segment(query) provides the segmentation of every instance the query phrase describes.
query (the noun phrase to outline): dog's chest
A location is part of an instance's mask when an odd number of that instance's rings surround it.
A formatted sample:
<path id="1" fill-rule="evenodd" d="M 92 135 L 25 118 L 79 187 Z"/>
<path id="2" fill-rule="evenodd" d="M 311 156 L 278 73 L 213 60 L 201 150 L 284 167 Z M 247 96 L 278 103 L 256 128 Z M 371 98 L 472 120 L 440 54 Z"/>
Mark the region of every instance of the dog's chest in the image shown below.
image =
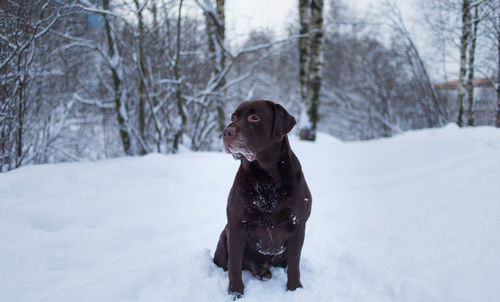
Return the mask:
<path id="1" fill-rule="evenodd" d="M 252 188 L 249 193 L 249 200 L 250 206 L 255 208 L 261 211 L 270 213 L 276 210 L 279 201 L 280 195 L 284 195 L 279 192 L 279 188 L 273 184 L 264 184 L 256 183 Z"/>
<path id="2" fill-rule="evenodd" d="M 271 230 L 275 231 L 284 229 L 286 232 L 291 231 L 296 227 L 297 219 L 295 212 L 290 206 L 289 192 L 279 185 L 258 183 L 258 184 L 251 187 L 248 192 L 246 205 L 243 221 L 247 228 L 251 230 L 263 229 L 267 232 Z"/>
<path id="3" fill-rule="evenodd" d="M 297 228 L 299 222 L 296 211 L 291 197 L 293 193 L 290 183 L 284 182 L 273 182 L 270 178 L 265 175 L 253 175 L 255 176 L 247 179 L 243 186 L 244 195 L 243 196 L 245 206 L 241 220 L 242 224 L 248 233 L 248 246 L 259 253 L 265 255 L 277 256 L 283 253 L 286 240 L 292 235 Z"/>
<path id="4" fill-rule="evenodd" d="M 251 182 L 247 188 L 248 196 L 247 194 L 248 201 L 248 205 L 256 210 L 266 213 L 270 213 L 275 212 L 279 209 L 280 205 L 286 202 L 289 198 L 289 193 L 287 189 L 280 184 L 259 181 L 255 180 L 256 181 Z"/>

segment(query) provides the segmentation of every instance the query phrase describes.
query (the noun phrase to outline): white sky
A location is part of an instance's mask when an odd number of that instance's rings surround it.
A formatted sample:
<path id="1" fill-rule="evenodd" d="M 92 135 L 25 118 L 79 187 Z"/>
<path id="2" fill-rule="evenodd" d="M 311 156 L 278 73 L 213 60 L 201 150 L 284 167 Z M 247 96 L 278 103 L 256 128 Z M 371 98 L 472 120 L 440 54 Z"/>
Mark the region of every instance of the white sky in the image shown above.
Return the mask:
<path id="1" fill-rule="evenodd" d="M 286 36 L 287 25 L 291 22 L 297 22 L 298 16 L 298 0 L 226 0 L 226 33 L 231 41 L 241 42 L 253 30 L 260 30 L 271 29 L 276 35 L 278 39 Z M 353 1 L 345 1 L 351 10 L 360 15 L 376 8 L 383 0 L 357 0 Z M 405 18 L 410 18 L 414 15 L 413 8 L 414 0 L 398 0 L 398 4 Z M 324 13 L 326 14 L 329 10 L 329 0 L 324 0 L 325 4 Z M 410 19 L 406 25 L 411 28 L 412 21 Z"/>
<path id="2" fill-rule="evenodd" d="M 298 17 L 298 0 L 228 0 L 226 3 L 226 31 L 231 37 L 236 38 L 246 34 L 252 30 L 259 29 L 272 29 L 280 36 L 285 33 L 287 24 L 292 20 Z M 346 1 L 350 7 L 357 11 L 364 11 L 382 1 L 380 0 L 357 0 L 355 1 Z M 329 1 L 325 0 L 325 13 L 329 8 Z M 413 2 L 411 1 L 399 1 L 402 2 Z"/>
<path id="3" fill-rule="evenodd" d="M 279 36 L 285 33 L 287 23 L 290 18 L 297 18 L 297 12 L 298 0 L 230 0 L 226 2 L 226 30 L 228 35 L 232 38 L 238 40 L 243 39 L 251 30 L 267 29 L 271 29 Z"/>

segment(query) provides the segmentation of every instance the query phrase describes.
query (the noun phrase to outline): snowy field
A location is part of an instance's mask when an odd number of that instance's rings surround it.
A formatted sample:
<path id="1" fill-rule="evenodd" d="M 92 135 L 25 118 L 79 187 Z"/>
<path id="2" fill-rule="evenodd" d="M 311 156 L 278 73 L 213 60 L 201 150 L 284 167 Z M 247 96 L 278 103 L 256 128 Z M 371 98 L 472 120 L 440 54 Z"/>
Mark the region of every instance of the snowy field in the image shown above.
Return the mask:
<path id="1" fill-rule="evenodd" d="M 292 138 L 291 145 L 301 161 L 306 178 L 313 195 L 313 210 L 307 226 L 301 264 L 303 289 L 292 292 L 285 291 L 286 275 L 284 269 L 274 269 L 271 281 L 260 281 L 244 272 L 245 295 L 242 301 L 441 301 L 445 302 L 472 301 L 486 302 L 500 301 L 500 130 L 486 127 L 462 129 L 450 125 L 440 129 L 409 132 L 393 138 L 366 142 L 344 143 L 322 134 L 317 143 L 305 143 Z M 31 166 L 0 175 L 0 302 L 48 301 L 53 302 L 102 301 L 227 301 L 227 274 L 212 264 L 211 260 L 220 232 L 224 226 L 226 198 L 239 163 L 225 153 L 197 153 L 186 152 L 176 155 L 150 155 L 138 158 L 122 158 L 96 162 Z"/>

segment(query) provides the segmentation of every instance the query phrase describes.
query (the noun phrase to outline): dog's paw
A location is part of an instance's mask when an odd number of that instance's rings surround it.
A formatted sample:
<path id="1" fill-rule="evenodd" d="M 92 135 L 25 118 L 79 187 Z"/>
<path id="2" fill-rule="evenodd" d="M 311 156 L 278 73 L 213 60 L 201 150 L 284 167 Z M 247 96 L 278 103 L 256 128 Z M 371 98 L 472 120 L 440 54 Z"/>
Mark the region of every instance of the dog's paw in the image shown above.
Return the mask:
<path id="1" fill-rule="evenodd" d="M 242 283 L 240 284 L 235 284 L 230 282 L 228 289 L 229 296 L 230 295 L 231 295 L 233 299 L 233 301 L 242 297 L 244 293 L 244 287 Z"/>
<path id="2" fill-rule="evenodd" d="M 236 300 L 241 298 L 243 297 L 243 293 L 237 292 L 229 292 L 230 298 L 231 296 L 232 301 L 236 301 Z"/>
<path id="3" fill-rule="evenodd" d="M 294 282 L 288 281 L 287 284 L 287 290 L 292 291 L 296 290 L 297 288 L 301 288 L 303 287 L 300 281 L 292 281 Z"/>

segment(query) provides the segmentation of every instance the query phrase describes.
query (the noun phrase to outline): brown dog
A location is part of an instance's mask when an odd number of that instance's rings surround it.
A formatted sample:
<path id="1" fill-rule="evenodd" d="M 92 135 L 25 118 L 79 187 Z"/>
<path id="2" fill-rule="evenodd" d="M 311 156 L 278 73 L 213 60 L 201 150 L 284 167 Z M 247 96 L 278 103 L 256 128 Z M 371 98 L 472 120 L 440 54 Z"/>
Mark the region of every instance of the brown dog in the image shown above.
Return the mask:
<path id="1" fill-rule="evenodd" d="M 301 251 L 304 239 L 305 225 L 311 210 L 311 195 L 302 172 L 300 163 L 290 147 L 287 135 L 297 122 L 281 105 L 268 101 L 255 101 L 243 102 L 231 116 L 232 122 L 223 131 L 223 139 L 226 151 L 241 162 L 228 198 L 227 211 L 228 222 L 220 237 L 214 257 L 214 263 L 228 271 L 229 283 L 228 292 L 238 297 L 243 294 L 242 269 L 246 269 L 260 279 L 271 278 L 270 266 L 287 267 L 287 290 L 294 290 L 301 286 L 299 264 Z"/>

